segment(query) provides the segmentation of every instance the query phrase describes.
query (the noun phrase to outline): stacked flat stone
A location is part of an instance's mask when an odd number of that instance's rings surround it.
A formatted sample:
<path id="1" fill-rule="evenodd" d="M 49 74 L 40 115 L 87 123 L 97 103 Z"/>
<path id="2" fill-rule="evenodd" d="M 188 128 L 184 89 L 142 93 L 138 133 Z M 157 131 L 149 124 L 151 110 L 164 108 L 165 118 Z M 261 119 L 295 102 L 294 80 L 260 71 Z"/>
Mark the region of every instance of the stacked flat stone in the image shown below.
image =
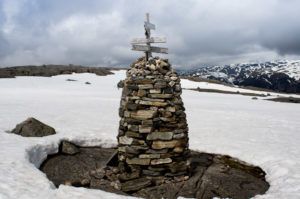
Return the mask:
<path id="1" fill-rule="evenodd" d="M 143 176 L 183 176 L 187 175 L 188 166 L 187 161 L 188 151 L 188 128 L 181 95 L 182 90 L 179 77 L 168 62 L 168 60 L 162 59 L 155 57 L 146 62 L 144 58 L 139 59 L 131 65 L 131 67 L 127 72 L 127 76 L 123 83 L 123 89 L 119 112 L 121 118 L 120 122 L 118 138 L 118 149 L 119 169 L 127 174 L 122 176 L 124 181 Z"/>

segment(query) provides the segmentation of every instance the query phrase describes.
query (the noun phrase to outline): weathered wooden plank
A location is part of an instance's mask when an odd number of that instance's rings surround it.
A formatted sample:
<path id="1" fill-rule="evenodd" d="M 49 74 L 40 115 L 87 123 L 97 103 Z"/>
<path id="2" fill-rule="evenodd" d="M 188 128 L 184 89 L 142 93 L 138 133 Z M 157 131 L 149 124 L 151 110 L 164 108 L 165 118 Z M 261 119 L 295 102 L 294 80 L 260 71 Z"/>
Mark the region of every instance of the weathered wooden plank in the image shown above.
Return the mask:
<path id="1" fill-rule="evenodd" d="M 151 47 L 144 45 L 137 45 L 133 44 L 132 46 L 132 50 L 139 51 L 149 52 L 160 53 L 168 54 L 168 48 L 156 47 L 149 46 Z"/>
<path id="2" fill-rule="evenodd" d="M 132 50 L 139 51 L 150 51 L 150 50 L 149 46 L 143 45 L 137 45 L 133 44 L 132 46 Z"/>
<path id="3" fill-rule="evenodd" d="M 151 52 L 158 53 L 168 54 L 168 48 L 156 47 L 151 46 L 150 49 Z"/>
<path id="4" fill-rule="evenodd" d="M 131 44 L 139 44 L 154 43 L 166 43 L 166 37 L 152 37 L 148 39 L 146 38 L 134 38 L 131 42 Z"/>
<path id="5" fill-rule="evenodd" d="M 154 30 L 155 30 L 155 25 L 149 22 L 145 21 L 144 27 L 147 29 Z"/>

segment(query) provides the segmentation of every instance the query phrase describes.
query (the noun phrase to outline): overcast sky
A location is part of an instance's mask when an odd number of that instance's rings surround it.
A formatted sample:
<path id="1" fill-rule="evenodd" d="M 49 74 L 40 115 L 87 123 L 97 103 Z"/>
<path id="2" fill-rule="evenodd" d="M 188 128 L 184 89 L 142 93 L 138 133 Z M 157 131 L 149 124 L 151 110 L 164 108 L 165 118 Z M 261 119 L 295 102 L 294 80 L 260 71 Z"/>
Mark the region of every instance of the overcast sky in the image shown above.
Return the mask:
<path id="1" fill-rule="evenodd" d="M 151 0 L 28 0 L 0 0 L 0 66 L 22 65 L 29 64 L 77 64 L 97 66 L 126 66 L 138 57 L 143 56 L 141 52 L 131 51 L 130 40 L 135 37 L 144 37 L 143 23 L 146 12 L 150 12 L 150 20 L 157 26 L 152 36 L 167 36 L 167 43 L 163 45 L 169 48 L 169 54 L 161 56 L 168 58 L 175 67 L 194 67 L 206 64 L 210 65 L 281 59 L 300 59 L 300 0 L 294 0 L 163 0 L 157 1 Z"/>

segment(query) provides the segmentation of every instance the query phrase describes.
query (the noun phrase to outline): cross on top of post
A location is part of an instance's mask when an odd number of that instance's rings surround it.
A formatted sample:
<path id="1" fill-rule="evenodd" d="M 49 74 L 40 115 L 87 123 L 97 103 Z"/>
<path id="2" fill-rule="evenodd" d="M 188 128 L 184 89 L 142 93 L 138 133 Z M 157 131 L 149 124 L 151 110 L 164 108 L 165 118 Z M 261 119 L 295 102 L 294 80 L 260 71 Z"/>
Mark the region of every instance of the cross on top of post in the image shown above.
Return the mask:
<path id="1" fill-rule="evenodd" d="M 144 23 L 145 33 L 145 37 L 147 38 L 136 38 L 131 41 L 132 46 L 132 50 L 139 51 L 144 51 L 145 53 L 146 60 L 148 61 L 149 57 L 153 56 L 152 55 L 152 51 L 154 53 L 163 53 L 167 54 L 168 52 L 168 48 L 157 47 L 151 46 L 151 43 L 166 43 L 166 38 L 164 37 L 151 37 L 151 30 L 155 30 L 155 25 L 151 23 L 150 24 L 149 13 L 146 13 L 146 20 Z M 140 45 L 143 44 L 145 45 Z"/>

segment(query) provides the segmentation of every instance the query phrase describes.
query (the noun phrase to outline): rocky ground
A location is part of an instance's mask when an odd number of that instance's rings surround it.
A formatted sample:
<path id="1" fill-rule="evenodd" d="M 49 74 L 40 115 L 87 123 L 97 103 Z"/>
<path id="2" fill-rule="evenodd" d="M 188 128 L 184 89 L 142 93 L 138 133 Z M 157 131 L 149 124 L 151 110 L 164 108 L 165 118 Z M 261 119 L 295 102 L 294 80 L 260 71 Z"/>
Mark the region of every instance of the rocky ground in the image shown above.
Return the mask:
<path id="1" fill-rule="evenodd" d="M 110 70 L 113 68 L 95 67 L 91 67 L 72 65 L 43 65 L 41 66 L 18 66 L 12 67 L 0 68 L 0 78 L 13 78 L 17 76 L 43 76 L 48 77 L 62 74 L 83 73 L 93 73 L 100 76 L 103 76 L 108 75 L 113 73 Z"/>
<path id="2" fill-rule="evenodd" d="M 259 194 L 263 194 L 268 190 L 269 186 L 265 179 L 265 172 L 258 167 L 248 165 L 236 159 L 226 156 L 191 151 L 189 159 L 191 166 L 190 177 L 183 179 L 160 177 L 150 179 L 146 177 L 142 178 L 137 178 L 133 175 L 127 176 L 120 174 L 118 169 L 115 165 L 114 161 L 110 161 L 110 157 L 115 153 L 115 148 L 87 147 L 80 147 L 68 142 L 63 141 L 57 154 L 50 155 L 40 168 L 57 187 L 61 184 L 80 187 L 99 189 L 117 194 L 128 195 L 146 198 L 176 198 L 180 196 L 191 198 L 193 197 L 206 199 L 214 197 L 231 198 L 249 198 Z M 106 166 L 108 161 L 112 164 Z"/>

